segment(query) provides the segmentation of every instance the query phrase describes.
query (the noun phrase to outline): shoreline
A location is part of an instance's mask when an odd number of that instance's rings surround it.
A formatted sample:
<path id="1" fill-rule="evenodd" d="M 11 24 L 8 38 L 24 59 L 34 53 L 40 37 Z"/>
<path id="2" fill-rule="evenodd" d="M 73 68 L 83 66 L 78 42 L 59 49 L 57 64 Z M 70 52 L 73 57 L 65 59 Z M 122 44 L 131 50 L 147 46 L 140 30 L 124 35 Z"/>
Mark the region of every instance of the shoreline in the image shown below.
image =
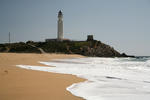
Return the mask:
<path id="1" fill-rule="evenodd" d="M 85 79 L 79 78 L 73 75 L 53 73 L 47 72 L 38 71 L 23 69 L 16 67 L 15 65 L 21 64 L 30 65 L 36 65 L 40 66 L 44 65 L 37 62 L 42 61 L 50 61 L 54 59 L 74 58 L 81 57 L 85 57 L 80 55 L 64 54 L 43 54 L 23 53 L 0 53 L 0 89 L 1 87 L 0 94 L 0 99 L 5 100 L 35 100 L 33 99 L 40 100 L 42 99 L 47 100 L 84 100 L 83 98 L 77 97 L 72 94 L 68 91 L 67 92 L 66 88 L 74 83 L 82 82 L 86 80 Z"/>

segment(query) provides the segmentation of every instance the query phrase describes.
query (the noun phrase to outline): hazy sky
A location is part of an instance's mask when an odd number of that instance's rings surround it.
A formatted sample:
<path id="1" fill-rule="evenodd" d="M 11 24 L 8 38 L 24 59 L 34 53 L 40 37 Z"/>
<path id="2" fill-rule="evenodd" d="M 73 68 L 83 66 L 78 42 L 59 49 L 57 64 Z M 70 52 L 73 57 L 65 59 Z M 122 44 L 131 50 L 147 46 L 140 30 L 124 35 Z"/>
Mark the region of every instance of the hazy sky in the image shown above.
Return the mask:
<path id="1" fill-rule="evenodd" d="M 141 55 L 150 55 L 150 0 L 0 0 L 0 43 L 8 42 L 8 33 L 11 32 L 11 41 L 13 42 L 33 40 L 36 41 L 44 41 L 45 38 L 56 38 L 57 28 L 57 14 L 59 10 L 63 10 L 62 11 L 64 15 L 63 21 L 64 19 L 64 34 L 65 38 L 76 40 L 86 40 L 88 34 L 93 34 L 95 39 L 99 40 L 114 47 L 117 51 L 128 53 L 126 54 Z"/>

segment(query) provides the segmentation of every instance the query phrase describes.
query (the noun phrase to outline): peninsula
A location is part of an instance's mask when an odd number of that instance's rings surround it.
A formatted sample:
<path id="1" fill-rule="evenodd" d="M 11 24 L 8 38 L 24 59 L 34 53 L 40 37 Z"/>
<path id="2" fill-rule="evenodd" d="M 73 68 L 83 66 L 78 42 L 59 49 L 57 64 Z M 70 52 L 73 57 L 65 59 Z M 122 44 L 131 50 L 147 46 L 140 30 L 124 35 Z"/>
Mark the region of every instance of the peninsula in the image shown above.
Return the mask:
<path id="1" fill-rule="evenodd" d="M 51 38 L 45 39 L 45 42 L 41 42 L 27 41 L 26 43 L 22 42 L 16 43 L 9 43 L 11 42 L 4 44 L 0 44 L 0 52 L 5 52 L 5 53 L 9 52 L 14 53 L 53 53 L 70 54 L 78 54 L 86 56 L 97 57 L 128 57 L 125 53 L 121 54 L 112 47 L 97 40 L 94 40 L 93 35 L 88 35 L 86 41 L 74 41 L 69 39 L 65 39 L 64 37 L 63 28 L 63 14 L 61 10 L 58 12 L 57 31 L 57 38 Z"/>

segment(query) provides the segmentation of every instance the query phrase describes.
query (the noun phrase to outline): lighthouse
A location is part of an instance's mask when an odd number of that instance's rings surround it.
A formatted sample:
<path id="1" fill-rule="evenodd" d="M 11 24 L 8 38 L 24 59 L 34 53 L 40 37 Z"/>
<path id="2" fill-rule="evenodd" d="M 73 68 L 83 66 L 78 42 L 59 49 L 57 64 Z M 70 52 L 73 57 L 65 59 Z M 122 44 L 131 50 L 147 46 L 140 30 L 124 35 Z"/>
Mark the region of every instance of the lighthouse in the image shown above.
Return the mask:
<path id="1" fill-rule="evenodd" d="M 58 23 L 57 21 L 58 26 L 57 29 L 58 27 L 57 32 L 57 40 L 59 41 L 63 41 L 63 15 L 61 11 L 61 9 L 58 13 Z"/>

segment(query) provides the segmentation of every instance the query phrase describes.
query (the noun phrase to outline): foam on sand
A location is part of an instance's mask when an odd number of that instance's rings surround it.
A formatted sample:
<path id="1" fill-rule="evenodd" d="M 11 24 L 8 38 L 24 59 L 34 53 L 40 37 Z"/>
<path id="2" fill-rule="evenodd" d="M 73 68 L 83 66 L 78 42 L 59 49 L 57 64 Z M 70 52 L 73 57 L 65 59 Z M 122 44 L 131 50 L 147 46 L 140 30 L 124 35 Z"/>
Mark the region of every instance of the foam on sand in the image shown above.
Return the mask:
<path id="1" fill-rule="evenodd" d="M 51 62 L 40 62 L 40 63 L 51 66 L 57 66 L 55 67 L 48 67 L 21 65 L 17 65 L 18 67 L 27 69 L 43 71 L 58 73 L 75 75 L 79 77 L 87 79 L 87 81 L 79 83 L 73 84 L 71 86 L 67 87 L 67 90 L 71 92 L 73 94 L 84 98 L 87 100 L 149 100 L 150 96 L 150 60 L 148 59 L 125 58 L 92 58 L 88 57 L 90 58 L 67 59 L 55 60 Z"/>

